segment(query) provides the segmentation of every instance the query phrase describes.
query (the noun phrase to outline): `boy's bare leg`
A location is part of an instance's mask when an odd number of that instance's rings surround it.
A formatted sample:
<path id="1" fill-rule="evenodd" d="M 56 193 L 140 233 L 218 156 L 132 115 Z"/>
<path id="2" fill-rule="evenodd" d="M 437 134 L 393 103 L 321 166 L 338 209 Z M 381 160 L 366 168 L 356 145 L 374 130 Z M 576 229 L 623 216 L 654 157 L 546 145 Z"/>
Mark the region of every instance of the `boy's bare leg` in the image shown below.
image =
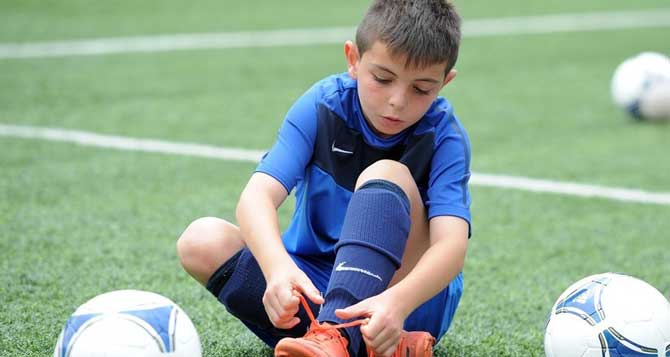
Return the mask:
<path id="1" fill-rule="evenodd" d="M 400 186 L 407 195 L 410 202 L 410 212 L 411 226 L 408 239 L 403 256 L 401 266 L 394 275 L 390 283 L 390 287 L 401 280 L 414 268 L 421 257 L 430 246 L 429 235 L 429 228 L 426 210 L 415 182 L 408 168 L 404 165 L 396 161 L 388 160 L 381 160 L 367 168 L 362 172 L 357 181 L 356 188 L 373 179 L 384 179 L 392 182 Z"/>
<path id="2" fill-rule="evenodd" d="M 185 230 L 177 241 L 177 251 L 181 264 L 188 273 L 201 284 L 205 285 L 214 272 L 225 262 L 240 250 L 245 247 L 238 227 L 222 219 L 213 217 L 203 217 L 192 222 Z"/>

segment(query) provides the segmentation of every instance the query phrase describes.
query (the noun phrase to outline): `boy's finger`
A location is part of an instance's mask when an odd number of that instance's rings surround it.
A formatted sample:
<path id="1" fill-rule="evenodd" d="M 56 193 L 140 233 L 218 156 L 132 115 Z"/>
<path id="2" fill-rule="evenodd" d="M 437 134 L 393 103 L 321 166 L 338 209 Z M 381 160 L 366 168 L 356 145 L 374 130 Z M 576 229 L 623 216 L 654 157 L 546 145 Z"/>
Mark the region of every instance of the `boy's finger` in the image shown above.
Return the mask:
<path id="1" fill-rule="evenodd" d="M 294 309 L 297 311 L 299 304 L 299 300 L 298 296 L 290 295 L 287 301 L 286 300 L 282 306 L 284 310 Z"/>
<path id="2" fill-rule="evenodd" d="M 286 322 L 281 321 L 273 322 L 273 324 L 276 328 L 283 329 L 289 329 L 297 325 L 300 321 L 300 319 L 296 317 L 295 317 L 290 320 Z"/>
<path id="3" fill-rule="evenodd" d="M 297 317 L 293 317 L 285 326 L 284 329 L 288 329 L 292 328 L 297 325 L 300 321 L 301 320 Z"/>
<path id="4" fill-rule="evenodd" d="M 379 326 L 379 324 L 375 319 L 371 319 L 369 323 L 361 326 L 360 330 L 363 336 L 365 336 L 373 342 L 373 345 L 377 345 L 380 343 L 377 339 L 381 330 L 383 329 L 383 326 Z"/>
<path id="5" fill-rule="evenodd" d="M 369 334 L 375 334 L 372 336 L 368 336 L 376 347 L 376 349 L 380 354 L 385 355 L 390 355 L 389 351 L 392 352 L 399 341 L 399 335 L 395 335 L 393 331 L 389 329 L 383 329 L 379 331 L 370 331 L 374 328 L 373 327 L 365 332 Z"/>
<path id="6" fill-rule="evenodd" d="M 291 289 L 282 289 L 278 291 L 277 292 L 277 300 L 279 305 L 282 306 L 286 306 L 294 304 L 298 299 L 294 296 Z"/>
<path id="7" fill-rule="evenodd" d="M 298 311 L 298 305 L 294 305 L 296 306 L 286 306 L 282 307 L 282 309 L 277 311 L 278 317 L 280 320 L 284 320 L 288 321 L 296 315 Z"/>
<path id="8" fill-rule="evenodd" d="M 364 301 L 357 304 L 348 307 L 344 309 L 336 309 L 335 312 L 336 316 L 343 319 L 350 319 L 362 316 L 369 316 L 370 312 L 368 308 L 366 303 Z"/>
<path id="9" fill-rule="evenodd" d="M 268 316 L 272 321 L 277 320 L 277 314 L 276 314 L 278 303 L 277 305 L 276 298 L 272 295 L 266 294 L 263 298 L 263 303 L 265 310 L 268 315 Z"/>
<path id="10" fill-rule="evenodd" d="M 300 282 L 298 287 L 300 291 L 310 299 L 313 303 L 318 304 L 323 304 L 324 300 L 319 291 L 309 280 L 305 281 L 304 280 Z"/>

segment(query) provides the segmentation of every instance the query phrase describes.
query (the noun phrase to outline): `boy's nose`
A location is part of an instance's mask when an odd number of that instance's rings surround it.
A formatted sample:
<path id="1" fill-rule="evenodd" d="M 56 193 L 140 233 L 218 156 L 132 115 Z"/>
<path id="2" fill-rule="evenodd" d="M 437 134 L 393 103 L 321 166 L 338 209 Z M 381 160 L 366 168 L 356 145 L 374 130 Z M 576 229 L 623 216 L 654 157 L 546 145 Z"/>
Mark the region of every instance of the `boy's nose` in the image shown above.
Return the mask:
<path id="1" fill-rule="evenodd" d="M 406 105 L 407 99 L 407 95 L 406 90 L 400 89 L 393 91 L 390 97 L 389 98 L 389 103 L 395 110 L 399 111 L 403 109 Z"/>

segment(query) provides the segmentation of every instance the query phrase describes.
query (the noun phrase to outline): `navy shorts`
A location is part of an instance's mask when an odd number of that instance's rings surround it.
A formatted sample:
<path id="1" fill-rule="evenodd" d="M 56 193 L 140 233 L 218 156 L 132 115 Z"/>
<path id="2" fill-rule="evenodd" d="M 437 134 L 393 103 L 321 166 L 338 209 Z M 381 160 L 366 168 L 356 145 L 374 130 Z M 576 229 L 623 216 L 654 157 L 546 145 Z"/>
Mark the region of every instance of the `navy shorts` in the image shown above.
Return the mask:
<path id="1" fill-rule="evenodd" d="M 451 324 L 463 291 L 463 280 L 462 273 L 459 273 L 446 289 L 442 290 L 435 296 L 420 306 L 407 317 L 403 328 L 408 331 L 427 331 L 439 341 L 447 331 Z M 290 255 L 296 264 L 311 280 L 316 287 L 325 294 L 333 266 L 333 261 L 314 257 Z M 255 259 L 247 247 L 240 254 L 236 256 L 238 260 L 235 270 L 247 271 L 246 279 L 255 280 L 246 282 L 252 284 L 264 290 L 265 280 Z M 280 339 L 291 335 L 288 330 L 279 330 L 266 324 L 253 324 L 241 319 L 246 326 L 267 344 L 274 347 Z M 262 294 L 255 293 L 256 296 L 249 296 L 249 304 L 262 304 Z M 301 337 L 303 332 L 297 332 L 296 337 Z M 267 320 L 267 315 L 258 318 Z M 295 331 L 301 331 L 298 329 L 291 329 Z M 315 316 L 318 311 L 314 310 Z M 248 272 L 255 272 L 249 275 Z"/>

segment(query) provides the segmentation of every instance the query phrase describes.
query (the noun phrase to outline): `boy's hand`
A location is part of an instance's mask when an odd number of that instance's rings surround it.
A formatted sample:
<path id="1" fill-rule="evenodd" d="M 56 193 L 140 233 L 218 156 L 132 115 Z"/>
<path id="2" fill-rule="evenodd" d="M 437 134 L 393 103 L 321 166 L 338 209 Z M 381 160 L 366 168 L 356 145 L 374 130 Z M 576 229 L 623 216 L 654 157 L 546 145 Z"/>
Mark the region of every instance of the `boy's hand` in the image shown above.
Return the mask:
<path id="1" fill-rule="evenodd" d="M 337 317 L 344 319 L 351 319 L 363 317 L 369 317 L 370 319 L 368 323 L 360 328 L 361 333 L 366 345 L 374 351 L 376 355 L 387 356 L 391 356 L 398 345 L 405 320 L 408 314 L 404 313 L 400 307 L 397 299 L 393 298 L 387 292 L 371 297 L 344 309 L 339 309 L 335 311 Z"/>
<path id="2" fill-rule="evenodd" d="M 263 297 L 263 304 L 270 320 L 275 327 L 282 329 L 290 329 L 299 323 L 300 319 L 296 315 L 299 309 L 300 300 L 294 291 L 301 293 L 316 304 L 322 304 L 324 301 L 318 290 L 304 272 L 299 269 L 294 263 L 280 269 L 275 269 L 276 273 L 272 274 L 267 281 L 267 287 Z"/>

